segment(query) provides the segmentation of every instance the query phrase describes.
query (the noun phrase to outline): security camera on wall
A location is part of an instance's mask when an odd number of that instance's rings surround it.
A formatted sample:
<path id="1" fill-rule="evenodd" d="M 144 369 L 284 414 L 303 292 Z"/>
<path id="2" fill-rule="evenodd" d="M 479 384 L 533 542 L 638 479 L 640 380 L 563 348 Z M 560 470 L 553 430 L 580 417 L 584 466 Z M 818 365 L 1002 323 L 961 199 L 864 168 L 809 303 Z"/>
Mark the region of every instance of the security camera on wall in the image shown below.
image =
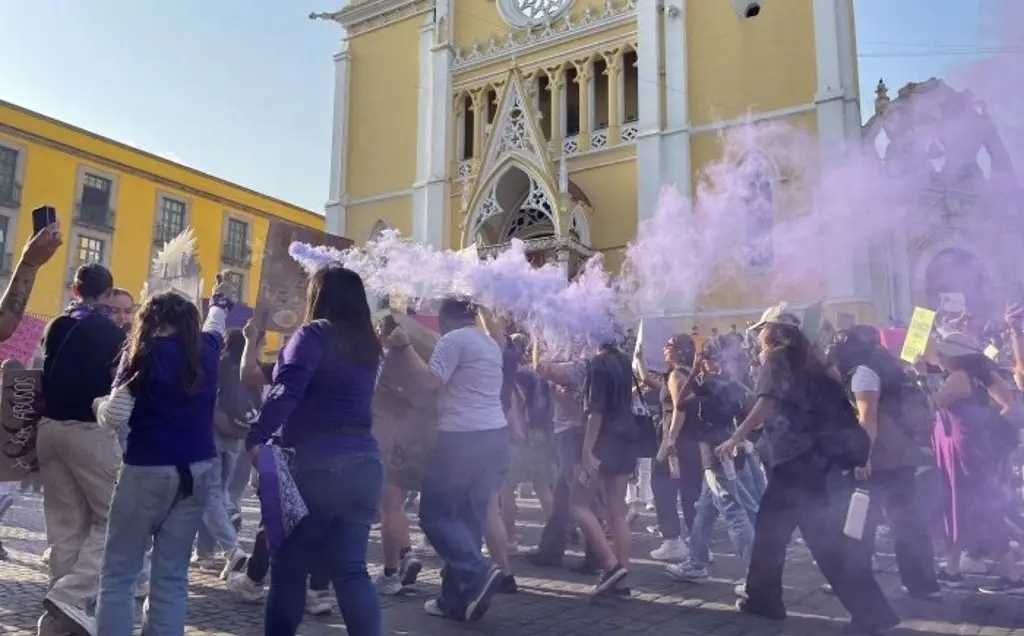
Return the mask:
<path id="1" fill-rule="evenodd" d="M 763 5 L 766 0 L 731 0 L 735 11 L 740 18 L 747 19 L 756 17 L 760 14 Z"/>

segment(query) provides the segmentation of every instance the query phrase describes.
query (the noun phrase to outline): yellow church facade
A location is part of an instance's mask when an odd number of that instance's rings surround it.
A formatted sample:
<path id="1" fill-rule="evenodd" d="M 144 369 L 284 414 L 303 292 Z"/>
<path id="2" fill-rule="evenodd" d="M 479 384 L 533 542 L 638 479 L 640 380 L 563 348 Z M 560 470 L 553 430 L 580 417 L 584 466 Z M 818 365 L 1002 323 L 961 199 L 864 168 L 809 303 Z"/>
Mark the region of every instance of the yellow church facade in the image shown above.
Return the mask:
<path id="1" fill-rule="evenodd" d="M 326 207 L 328 231 L 362 243 L 386 227 L 444 250 L 476 244 L 483 255 L 502 249 L 514 238 L 523 239 L 534 263 L 557 263 L 571 277 L 584 259 L 600 252 L 607 269 L 618 270 L 639 224 L 653 216 L 662 185 L 672 185 L 692 197 L 705 166 L 722 158 L 722 131 L 750 122 L 779 121 L 802 127 L 817 137 L 823 157 L 860 143 L 861 126 L 858 102 L 852 0 L 352 0 L 344 10 L 310 17 L 332 20 L 343 27 L 342 47 L 335 57 L 335 97 L 330 199 Z M 713 282 L 696 300 L 669 299 L 651 311 L 708 329 L 746 321 L 780 299 L 767 296 L 774 263 L 769 252 L 751 261 L 749 275 Z M 826 299 L 831 313 L 843 312 L 864 320 L 875 317 L 870 295 L 852 257 L 838 258 L 816 279 L 784 292 L 794 306 Z M 763 233 L 786 214 L 787 178 L 769 152 L 749 156 L 772 204 L 755 223 Z"/>

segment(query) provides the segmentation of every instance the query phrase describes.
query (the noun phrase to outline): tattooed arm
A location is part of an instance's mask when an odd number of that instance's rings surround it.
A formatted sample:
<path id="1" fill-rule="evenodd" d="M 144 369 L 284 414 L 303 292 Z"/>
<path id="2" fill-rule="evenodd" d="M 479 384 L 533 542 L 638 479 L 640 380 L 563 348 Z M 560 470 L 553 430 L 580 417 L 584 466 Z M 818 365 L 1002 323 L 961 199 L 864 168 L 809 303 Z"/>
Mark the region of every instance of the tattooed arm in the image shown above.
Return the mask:
<path id="1" fill-rule="evenodd" d="M 13 335 L 23 317 L 35 280 L 37 270 L 35 266 L 27 265 L 23 259 L 18 265 L 0 301 L 0 341 L 5 341 Z"/>
<path id="2" fill-rule="evenodd" d="M 61 244 L 59 226 L 55 225 L 41 231 L 29 240 L 0 302 L 0 341 L 5 341 L 13 335 L 21 321 L 33 288 L 38 268 L 47 262 Z"/>

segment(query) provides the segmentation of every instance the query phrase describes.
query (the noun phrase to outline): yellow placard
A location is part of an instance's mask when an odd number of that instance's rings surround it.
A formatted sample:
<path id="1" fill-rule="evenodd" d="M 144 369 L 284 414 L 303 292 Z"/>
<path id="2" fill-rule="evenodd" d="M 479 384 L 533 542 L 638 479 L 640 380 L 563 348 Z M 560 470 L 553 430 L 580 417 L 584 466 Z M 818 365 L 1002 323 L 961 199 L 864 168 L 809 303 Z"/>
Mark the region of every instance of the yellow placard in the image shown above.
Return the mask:
<path id="1" fill-rule="evenodd" d="M 934 321 L 937 312 L 917 306 L 913 312 L 901 353 L 900 358 L 909 363 L 915 363 L 924 353 L 927 347 L 929 337 Z"/>

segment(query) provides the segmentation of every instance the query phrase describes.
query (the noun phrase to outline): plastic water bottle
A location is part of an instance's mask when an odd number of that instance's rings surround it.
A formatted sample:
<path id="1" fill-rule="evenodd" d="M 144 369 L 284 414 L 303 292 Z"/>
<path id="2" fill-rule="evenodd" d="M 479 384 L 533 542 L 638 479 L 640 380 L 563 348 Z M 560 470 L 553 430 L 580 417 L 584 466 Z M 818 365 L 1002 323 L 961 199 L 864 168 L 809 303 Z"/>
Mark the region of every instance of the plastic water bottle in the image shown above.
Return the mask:
<path id="1" fill-rule="evenodd" d="M 862 539 L 865 529 L 870 502 L 870 496 L 868 492 L 862 489 L 856 489 L 851 496 L 845 521 L 844 530 L 845 535 L 856 540 Z"/>

